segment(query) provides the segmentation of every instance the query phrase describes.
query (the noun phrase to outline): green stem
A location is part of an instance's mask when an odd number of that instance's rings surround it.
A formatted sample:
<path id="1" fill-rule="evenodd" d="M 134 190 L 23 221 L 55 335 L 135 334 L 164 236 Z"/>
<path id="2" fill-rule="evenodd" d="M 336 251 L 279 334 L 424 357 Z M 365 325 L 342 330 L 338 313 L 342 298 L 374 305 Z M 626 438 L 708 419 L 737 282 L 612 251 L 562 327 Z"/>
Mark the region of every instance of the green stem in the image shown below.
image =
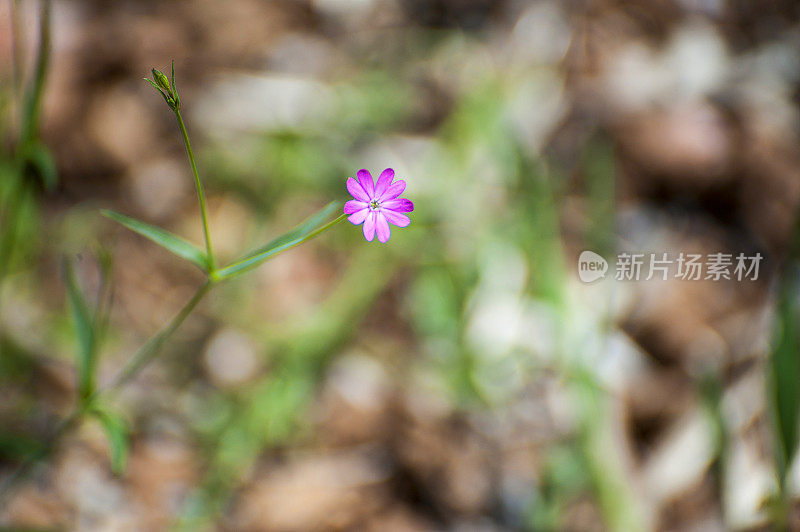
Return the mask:
<path id="1" fill-rule="evenodd" d="M 95 397 L 101 393 L 119 388 L 129 381 L 157 356 L 161 348 L 168 338 L 172 335 L 199 303 L 213 285 L 212 281 L 208 281 L 201 286 L 173 319 L 154 336 L 149 339 L 132 357 L 108 387 L 103 390 L 96 392 Z"/>
<path id="2" fill-rule="evenodd" d="M 212 274 L 215 270 L 215 264 L 210 237 L 205 194 L 200 179 L 193 152 L 185 125 L 179 109 L 174 110 L 183 139 L 192 170 L 201 211 L 204 235 L 209 267 L 209 273 Z"/>

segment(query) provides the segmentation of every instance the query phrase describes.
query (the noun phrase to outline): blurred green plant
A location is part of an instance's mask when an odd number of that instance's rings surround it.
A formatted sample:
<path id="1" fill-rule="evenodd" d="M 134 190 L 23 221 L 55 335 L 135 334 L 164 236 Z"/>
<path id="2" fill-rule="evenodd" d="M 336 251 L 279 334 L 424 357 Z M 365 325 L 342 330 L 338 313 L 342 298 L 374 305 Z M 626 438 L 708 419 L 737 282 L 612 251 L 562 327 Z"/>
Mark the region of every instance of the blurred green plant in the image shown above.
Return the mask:
<path id="1" fill-rule="evenodd" d="M 773 516 L 773 522 L 779 527 L 787 527 L 793 502 L 789 489 L 789 471 L 793 460 L 796 460 L 798 444 L 798 430 L 800 423 L 800 217 L 798 217 L 784 266 L 781 272 L 777 295 L 777 307 L 772 338 L 772 348 L 768 362 L 767 377 L 771 421 L 773 429 L 774 462 L 778 478 L 778 491 L 773 500 L 769 501 Z"/>
<path id="2" fill-rule="evenodd" d="M 40 0 L 39 5 L 39 40 L 32 79 L 26 83 L 24 79 L 22 44 L 20 37 L 20 15 L 21 5 L 15 1 L 11 3 L 14 88 L 18 127 L 15 149 L 12 158 L 11 171 L 6 172 L 0 171 L 0 178 L 6 182 L 0 189 L 0 285 L 11 267 L 14 257 L 26 227 L 27 212 L 33 207 L 37 182 L 50 191 L 56 186 L 57 178 L 56 166 L 49 151 L 40 139 L 38 132 L 42 102 L 51 55 L 51 18 L 52 4 L 50 0 Z"/>
<path id="3" fill-rule="evenodd" d="M 83 413 L 98 420 L 107 433 L 112 455 L 112 470 L 119 475 L 123 471 L 128 450 L 128 431 L 125 419 L 97 397 L 97 368 L 99 348 L 110 308 L 110 279 L 108 275 L 110 268 L 108 262 L 101 260 L 102 278 L 99 291 L 97 307 L 92 312 L 79 286 L 72 263 L 64 260 L 65 283 L 67 288 L 68 303 L 78 345 L 77 355 L 78 363 L 78 398 L 76 412 L 76 418 Z"/>
<path id="4" fill-rule="evenodd" d="M 567 187 L 567 176 L 572 174 L 532 156 L 514 132 L 506 105 L 513 80 L 476 80 L 473 89 L 459 100 L 438 133 L 443 151 L 436 171 L 443 190 L 468 187 L 462 176 L 478 174 L 488 168 L 497 172 L 473 194 L 485 202 L 492 194 L 502 194 L 502 210 L 480 219 L 482 209 L 475 208 L 469 221 L 471 252 L 502 242 L 523 253 L 523 265 L 529 269 L 515 298 L 536 303 L 553 316 L 554 358 L 551 362 L 534 361 L 525 350 L 512 348 L 501 360 L 493 356 L 487 364 L 480 353 L 465 340 L 474 293 L 482 275 L 471 261 L 444 261 L 439 251 L 431 254 L 435 259 L 418 273 L 410 294 L 413 323 L 419 337 L 435 346 L 436 362 L 456 402 L 464 408 L 501 407 L 504 395 L 494 398 L 483 381 L 504 362 L 512 362 L 501 386 L 505 394 L 511 379 L 521 371 L 542 369 L 555 373 L 575 407 L 576 432 L 549 456 L 542 480 L 532 497 L 524 526 L 534 530 L 563 529 L 567 505 L 583 496 L 593 498 L 602 514 L 605 526 L 612 530 L 646 530 L 645 518 L 623 466 L 612 432 L 613 399 L 601 384 L 586 354 L 590 337 L 576 325 L 576 315 L 582 311 L 580 302 L 571 297 L 559 218 Z M 608 143 L 600 139 L 587 144 L 580 163 L 586 207 L 585 244 L 607 254 L 614 248 L 615 172 L 613 153 Z M 431 242 L 431 249 L 441 249 L 443 242 Z M 469 210 L 469 205 L 457 204 L 460 211 Z"/>
<path id="5" fill-rule="evenodd" d="M 129 428 L 127 423 L 122 415 L 112 410 L 106 405 L 98 402 L 92 405 L 88 412 L 89 415 L 97 420 L 103 427 L 107 435 L 111 451 L 111 469 L 116 474 L 123 474 L 126 465 L 129 446 Z"/>
<path id="6" fill-rule="evenodd" d="M 591 488 L 588 472 L 590 466 L 586 462 L 584 455 L 572 446 L 558 446 L 549 450 L 537 492 L 537 496 L 531 502 L 527 517 L 531 528 L 535 530 L 557 530 L 563 526 L 564 513 L 570 503 L 589 492 Z"/>
<path id="7" fill-rule="evenodd" d="M 64 266 L 69 307 L 78 344 L 77 358 L 78 364 L 78 376 L 79 404 L 83 404 L 93 396 L 96 388 L 95 378 L 97 363 L 98 341 L 95 329 L 97 320 L 93 318 L 80 290 L 71 263 L 65 260 Z"/>

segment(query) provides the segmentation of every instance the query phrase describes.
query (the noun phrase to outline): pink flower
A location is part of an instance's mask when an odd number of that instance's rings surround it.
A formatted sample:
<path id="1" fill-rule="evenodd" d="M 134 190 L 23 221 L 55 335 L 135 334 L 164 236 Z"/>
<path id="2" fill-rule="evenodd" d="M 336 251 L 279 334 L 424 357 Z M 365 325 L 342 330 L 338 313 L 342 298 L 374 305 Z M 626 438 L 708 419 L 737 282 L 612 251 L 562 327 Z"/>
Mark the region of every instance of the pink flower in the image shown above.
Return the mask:
<path id="1" fill-rule="evenodd" d="M 394 169 L 388 168 L 383 171 L 375 184 L 370 173 L 364 169 L 357 171 L 358 182 L 350 176 L 347 181 L 347 189 L 355 199 L 344 203 L 344 213 L 350 215 L 347 220 L 356 225 L 363 223 L 363 234 L 367 241 L 372 241 L 377 232 L 379 242 L 386 243 L 391 236 L 390 223 L 398 227 L 407 227 L 410 223 L 410 219 L 402 213 L 413 211 L 413 204 L 410 200 L 397 197 L 405 191 L 406 184 L 402 179 L 392 184 L 394 177 Z"/>

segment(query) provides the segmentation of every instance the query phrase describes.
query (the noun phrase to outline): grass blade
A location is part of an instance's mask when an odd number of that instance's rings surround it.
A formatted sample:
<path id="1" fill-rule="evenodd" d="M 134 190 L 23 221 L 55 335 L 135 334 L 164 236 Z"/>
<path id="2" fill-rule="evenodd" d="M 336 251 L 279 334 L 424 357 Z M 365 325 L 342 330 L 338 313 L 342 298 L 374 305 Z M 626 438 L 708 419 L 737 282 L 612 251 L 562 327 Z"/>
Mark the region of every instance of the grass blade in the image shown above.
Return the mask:
<path id="1" fill-rule="evenodd" d="M 78 343 L 78 380 L 80 397 L 83 402 L 94 394 L 95 382 L 94 376 L 96 363 L 95 337 L 91 314 L 84 298 L 79 288 L 72 264 L 65 260 L 64 265 L 66 285 L 70 312 Z"/>
<path id="2" fill-rule="evenodd" d="M 103 210 L 102 214 L 107 217 L 134 231 L 160 245 L 174 254 L 193 263 L 206 273 L 208 270 L 208 261 L 205 253 L 195 246 L 182 238 L 161 228 L 154 226 L 118 213 L 113 211 Z"/>
<path id="3" fill-rule="evenodd" d="M 794 267 L 787 272 L 779 297 L 775 342 L 770 360 L 770 378 L 773 396 L 773 411 L 778 447 L 778 471 L 783 479 L 798 443 L 798 424 L 800 420 L 800 359 L 798 355 L 800 351 L 800 311 L 798 307 L 797 272 Z"/>

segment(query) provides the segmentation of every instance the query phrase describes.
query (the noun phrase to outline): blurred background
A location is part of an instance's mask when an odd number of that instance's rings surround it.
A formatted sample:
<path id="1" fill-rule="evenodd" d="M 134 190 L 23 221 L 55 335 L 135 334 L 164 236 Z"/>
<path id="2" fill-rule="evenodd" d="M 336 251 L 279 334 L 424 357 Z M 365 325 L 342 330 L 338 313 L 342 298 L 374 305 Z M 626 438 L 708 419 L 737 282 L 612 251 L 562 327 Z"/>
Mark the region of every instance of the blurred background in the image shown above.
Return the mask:
<path id="1" fill-rule="evenodd" d="M 533 0 L 53 1 L 49 24 L 41 18 L 49 3 L 9 0 L 0 4 L 0 217 L 0 406 L 0 481 L 43 449 L 43 460 L 1 495 L 0 526 L 44 530 L 604 530 L 753 530 L 796 526 L 800 473 L 791 460 L 796 446 L 799 391 L 795 221 L 800 194 L 800 5 L 794 0 Z M 68 309 L 62 262 L 66 256 L 88 301 L 110 286 L 110 322 L 99 349 L 98 382 L 108 384 L 139 346 L 171 318 L 204 280 L 199 272 L 149 241 L 100 216 L 107 207 L 169 229 L 200 245 L 203 238 L 192 178 L 174 116 L 143 78 L 153 66 L 167 72 L 173 59 L 184 114 L 209 198 L 212 239 L 223 263 L 287 230 L 333 199 L 346 199 L 345 180 L 359 169 L 394 168 L 415 205 L 410 227 L 394 230 L 389 244 L 365 243 L 360 228 L 346 223 L 211 292 L 150 365 L 107 400 L 129 428 L 125 440 L 111 443 L 97 421 L 80 422 L 48 446 L 57 426 L 75 408 L 77 344 Z M 618 252 L 762 254 L 758 280 L 614 280 L 611 272 Z M 607 278 L 585 285 L 577 276 L 577 256 L 589 248 L 612 263 Z M 18 105 L 40 79 L 41 112 Z M 128 449 L 124 471 L 111 472 L 112 451 Z"/>

